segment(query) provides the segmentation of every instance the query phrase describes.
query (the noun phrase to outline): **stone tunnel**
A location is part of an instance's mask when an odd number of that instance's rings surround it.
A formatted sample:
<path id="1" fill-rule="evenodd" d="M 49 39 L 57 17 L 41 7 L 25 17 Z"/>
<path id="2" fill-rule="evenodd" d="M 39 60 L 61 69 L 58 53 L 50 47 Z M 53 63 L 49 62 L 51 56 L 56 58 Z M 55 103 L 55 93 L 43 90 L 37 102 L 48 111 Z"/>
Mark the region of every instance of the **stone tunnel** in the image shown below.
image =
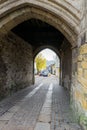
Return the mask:
<path id="1" fill-rule="evenodd" d="M 59 56 L 60 60 L 60 67 L 61 71 L 60 78 L 60 85 L 68 89 L 70 95 L 70 99 L 71 105 L 73 109 L 76 113 L 79 119 L 83 118 L 84 121 L 81 122 L 85 129 L 84 125 L 87 120 L 87 23 L 87 4 L 86 0 L 81 0 L 77 1 L 73 0 L 43 0 L 10 0 L 1 0 L 0 3 L 0 99 L 8 95 L 12 92 L 15 92 L 32 84 L 34 84 L 34 59 L 37 54 L 42 50 L 46 48 L 50 48 Z"/>

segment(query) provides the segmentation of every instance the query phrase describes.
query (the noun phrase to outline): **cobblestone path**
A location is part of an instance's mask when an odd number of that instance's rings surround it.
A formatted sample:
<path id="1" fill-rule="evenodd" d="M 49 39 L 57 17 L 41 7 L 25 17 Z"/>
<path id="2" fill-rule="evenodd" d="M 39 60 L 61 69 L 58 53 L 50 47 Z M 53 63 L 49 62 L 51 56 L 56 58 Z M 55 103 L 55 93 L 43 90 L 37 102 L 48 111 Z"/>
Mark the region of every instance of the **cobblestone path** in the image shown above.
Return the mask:
<path id="1" fill-rule="evenodd" d="M 51 130 L 82 130 L 81 128 L 74 117 L 74 115 L 71 110 L 70 107 L 70 100 L 68 91 L 62 87 L 57 84 L 57 82 L 54 82 L 53 94 L 52 99 L 52 117 L 51 126 Z"/>
<path id="2" fill-rule="evenodd" d="M 53 77 L 47 77 L 49 78 L 44 77 L 44 78 L 38 78 L 35 85 L 25 89 L 13 95 L 13 96 L 3 100 L 0 104 L 1 111 L 0 120 L 0 130 L 81 130 L 80 126 L 75 122 L 74 118 L 72 118 L 72 114 L 69 105 L 69 96 L 67 90 L 64 90 L 64 88 L 59 86 L 57 78 Z"/>

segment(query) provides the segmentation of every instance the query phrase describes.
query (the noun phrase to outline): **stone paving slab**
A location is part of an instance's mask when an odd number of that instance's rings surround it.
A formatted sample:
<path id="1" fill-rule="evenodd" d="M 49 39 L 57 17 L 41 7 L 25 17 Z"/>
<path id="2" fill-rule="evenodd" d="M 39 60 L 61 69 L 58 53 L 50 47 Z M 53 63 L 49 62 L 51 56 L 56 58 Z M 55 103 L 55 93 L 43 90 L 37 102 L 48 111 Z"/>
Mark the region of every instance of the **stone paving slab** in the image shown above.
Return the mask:
<path id="1" fill-rule="evenodd" d="M 51 118 L 50 114 L 40 114 L 38 121 L 43 122 L 45 123 L 46 121 L 46 123 L 51 122 Z"/>
<path id="2" fill-rule="evenodd" d="M 38 122 L 34 130 L 50 130 L 50 124 L 48 123 L 44 123 Z"/>

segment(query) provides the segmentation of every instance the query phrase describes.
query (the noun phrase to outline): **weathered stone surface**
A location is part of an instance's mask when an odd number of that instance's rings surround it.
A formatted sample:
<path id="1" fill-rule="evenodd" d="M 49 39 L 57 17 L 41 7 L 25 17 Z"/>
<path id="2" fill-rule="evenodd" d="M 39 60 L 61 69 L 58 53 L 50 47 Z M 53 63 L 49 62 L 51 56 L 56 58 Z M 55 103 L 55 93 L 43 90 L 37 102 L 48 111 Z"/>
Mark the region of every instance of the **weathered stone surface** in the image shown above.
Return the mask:
<path id="1" fill-rule="evenodd" d="M 84 95 L 87 95 L 87 72 L 86 74 L 87 68 L 87 56 L 86 58 L 87 52 L 87 44 L 82 45 L 79 49 L 78 47 L 77 65 L 78 63 L 77 68 L 77 76 L 75 76 L 77 81 L 77 84 L 74 84 L 74 88 L 75 87 L 72 92 L 73 102 L 73 107 L 74 107 L 76 111 L 75 110 L 76 116 L 77 114 L 79 118 L 83 116 L 81 115 L 84 115 L 84 117 L 83 121 L 81 119 L 81 122 L 86 122 L 85 121 L 86 117 L 87 118 L 86 114 L 87 108 L 87 97 Z M 86 130 L 86 124 L 82 125 L 84 124 L 82 123 L 81 124 L 85 130 Z"/>
<path id="2" fill-rule="evenodd" d="M 82 77 L 83 75 L 83 69 L 82 68 L 78 68 L 78 76 Z"/>
<path id="3" fill-rule="evenodd" d="M 73 43 L 71 44 L 75 44 L 77 38 L 76 34 L 80 33 L 80 28 L 79 24 L 81 19 L 81 17 L 83 13 L 83 2 L 84 1 L 80 0 L 78 2 L 71 0 L 73 1 L 66 0 L 68 1 L 63 0 L 63 1 L 58 0 L 60 1 L 53 0 L 55 1 L 43 1 L 35 0 L 37 1 L 32 0 L 32 1 L 27 0 L 25 1 L 23 0 L 19 1 L 21 0 L 15 1 L 17 0 L 8 1 L 10 0 L 5 0 L 6 2 L 4 4 L 0 4 L 0 10 L 1 24 L 0 26 L 3 30 L 3 26 L 5 27 L 4 31 L 2 30 L 0 30 L 1 33 L 6 33 L 5 31 L 7 31 L 7 32 L 12 28 L 22 22 L 33 17 L 38 18 L 44 21 L 48 21 L 46 22 L 56 27 L 58 27 L 59 30 L 62 31 L 63 34 L 66 35 L 67 39 Z M 20 7 L 19 9 L 19 5 L 21 8 L 21 5 L 23 5 L 21 9 Z M 5 14 L 9 13 L 9 15 L 8 16 Z M 52 18 L 57 16 L 57 18 Z M 31 7 L 32 4 L 32 9 Z M 2 3 L 4 2 L 2 2 L 0 1 Z M 51 16 L 52 14 L 52 17 Z M 2 17 L 3 16 L 5 17 Z M 43 17 L 45 18 L 42 18 Z"/>
<path id="4" fill-rule="evenodd" d="M 87 44 L 83 44 L 85 45 L 81 46 L 80 51 L 79 53 L 82 54 L 86 54 L 87 52 Z"/>
<path id="5" fill-rule="evenodd" d="M 12 91 L 16 91 L 20 89 L 21 88 L 23 88 L 29 86 L 32 82 L 33 78 L 32 80 L 33 74 L 33 68 L 32 63 L 33 65 L 32 49 L 30 45 L 22 40 L 23 39 L 18 38 L 17 36 L 10 33 L 10 34 L 4 37 L 0 40 L 0 44 L 1 48 L 0 49 L 2 49 L 0 55 L 1 53 L 0 57 L 1 57 L 0 63 L 1 61 L 0 66 L 0 86 L 2 86 L 2 89 L 0 89 L 0 96 L 3 95 L 11 94 L 9 93 Z"/>

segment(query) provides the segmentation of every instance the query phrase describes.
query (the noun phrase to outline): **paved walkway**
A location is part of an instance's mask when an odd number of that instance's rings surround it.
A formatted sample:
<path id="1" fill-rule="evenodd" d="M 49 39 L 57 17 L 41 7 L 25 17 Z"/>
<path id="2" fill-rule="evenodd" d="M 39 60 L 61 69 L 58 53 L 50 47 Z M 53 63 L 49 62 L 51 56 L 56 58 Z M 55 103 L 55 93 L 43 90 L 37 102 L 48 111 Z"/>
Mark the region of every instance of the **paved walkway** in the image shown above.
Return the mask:
<path id="1" fill-rule="evenodd" d="M 69 103 L 69 96 L 66 90 L 65 90 L 61 87 L 58 85 L 57 78 L 52 77 L 44 78 L 40 77 L 39 81 L 38 78 L 36 84 L 37 85 L 32 86 L 29 88 L 23 90 L 4 100 L 0 103 L 0 113 L 1 111 L 0 120 L 0 130 L 81 130 L 80 126 L 76 123 L 74 118 L 72 118 L 72 114 L 70 110 Z"/>
<path id="2" fill-rule="evenodd" d="M 57 83 L 53 83 L 55 84 L 53 89 L 52 104 L 52 117 L 51 126 L 51 130 L 81 130 L 81 128 L 76 122 L 78 121 L 76 121 L 72 112 L 70 108 L 70 104 L 69 97 L 67 90 L 62 87 L 57 85 Z"/>

